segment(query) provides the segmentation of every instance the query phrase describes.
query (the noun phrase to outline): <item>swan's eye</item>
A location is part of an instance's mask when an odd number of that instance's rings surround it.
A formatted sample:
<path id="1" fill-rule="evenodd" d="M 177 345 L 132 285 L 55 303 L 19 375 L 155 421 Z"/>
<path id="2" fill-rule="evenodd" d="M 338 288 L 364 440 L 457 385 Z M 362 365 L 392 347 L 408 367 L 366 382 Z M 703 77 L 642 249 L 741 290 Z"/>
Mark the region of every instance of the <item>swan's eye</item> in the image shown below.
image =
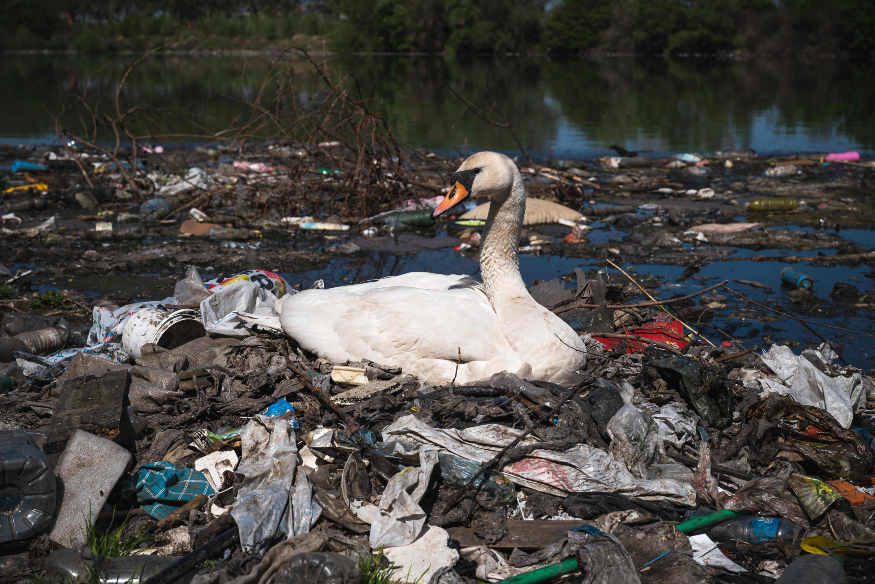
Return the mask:
<path id="1" fill-rule="evenodd" d="M 472 169 L 472 171 L 473 175 L 477 175 L 481 172 L 482 168 L 474 168 L 476 169 Z"/>

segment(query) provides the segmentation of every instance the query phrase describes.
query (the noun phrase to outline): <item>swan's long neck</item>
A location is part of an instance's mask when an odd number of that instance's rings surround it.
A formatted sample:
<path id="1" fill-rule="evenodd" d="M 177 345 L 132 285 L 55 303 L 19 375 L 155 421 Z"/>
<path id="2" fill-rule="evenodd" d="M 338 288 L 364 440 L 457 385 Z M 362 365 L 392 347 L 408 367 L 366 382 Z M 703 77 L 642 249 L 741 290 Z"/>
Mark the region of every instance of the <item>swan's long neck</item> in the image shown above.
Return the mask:
<path id="1" fill-rule="evenodd" d="M 514 170 L 514 179 L 508 196 L 502 201 L 492 201 L 490 207 L 481 247 L 480 262 L 483 281 L 489 298 L 500 317 L 502 300 L 521 296 L 530 297 L 520 273 L 518 255 L 518 243 L 525 210 L 526 192 L 519 172 Z"/>

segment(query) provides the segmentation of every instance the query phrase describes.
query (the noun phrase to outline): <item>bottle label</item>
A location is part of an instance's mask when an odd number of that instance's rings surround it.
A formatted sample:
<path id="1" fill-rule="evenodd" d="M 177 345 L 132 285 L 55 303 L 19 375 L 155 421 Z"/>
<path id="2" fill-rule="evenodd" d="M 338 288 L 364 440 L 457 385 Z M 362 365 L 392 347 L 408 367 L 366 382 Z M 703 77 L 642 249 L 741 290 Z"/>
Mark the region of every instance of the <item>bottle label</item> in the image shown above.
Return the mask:
<path id="1" fill-rule="evenodd" d="M 750 527 L 751 531 L 750 543 L 755 544 L 764 543 L 773 539 L 777 536 L 780 519 L 776 518 L 764 518 L 758 517 L 753 520 Z"/>

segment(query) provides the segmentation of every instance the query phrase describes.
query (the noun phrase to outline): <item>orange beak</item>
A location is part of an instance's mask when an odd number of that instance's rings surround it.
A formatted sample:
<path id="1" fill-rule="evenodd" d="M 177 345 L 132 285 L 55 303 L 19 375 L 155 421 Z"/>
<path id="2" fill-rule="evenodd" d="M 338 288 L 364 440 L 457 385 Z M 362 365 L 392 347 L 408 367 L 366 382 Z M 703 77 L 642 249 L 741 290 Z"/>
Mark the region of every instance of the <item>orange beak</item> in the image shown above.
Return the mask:
<path id="1" fill-rule="evenodd" d="M 436 207 L 431 216 L 434 219 L 453 207 L 468 197 L 470 193 L 468 191 L 460 182 L 456 182 L 443 201 Z"/>

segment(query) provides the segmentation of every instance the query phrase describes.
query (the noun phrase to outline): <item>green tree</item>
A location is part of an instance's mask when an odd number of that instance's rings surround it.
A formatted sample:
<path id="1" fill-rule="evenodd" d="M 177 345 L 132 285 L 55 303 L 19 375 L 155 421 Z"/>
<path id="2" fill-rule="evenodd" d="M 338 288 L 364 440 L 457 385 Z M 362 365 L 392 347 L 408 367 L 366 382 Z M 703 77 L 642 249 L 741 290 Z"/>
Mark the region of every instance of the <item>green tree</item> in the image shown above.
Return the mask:
<path id="1" fill-rule="evenodd" d="M 548 49 L 554 52 L 578 52 L 592 48 L 599 44 L 602 32 L 609 26 L 611 18 L 611 9 L 609 4 L 598 0 L 563 0 L 548 13 L 544 34 L 543 43 Z"/>

